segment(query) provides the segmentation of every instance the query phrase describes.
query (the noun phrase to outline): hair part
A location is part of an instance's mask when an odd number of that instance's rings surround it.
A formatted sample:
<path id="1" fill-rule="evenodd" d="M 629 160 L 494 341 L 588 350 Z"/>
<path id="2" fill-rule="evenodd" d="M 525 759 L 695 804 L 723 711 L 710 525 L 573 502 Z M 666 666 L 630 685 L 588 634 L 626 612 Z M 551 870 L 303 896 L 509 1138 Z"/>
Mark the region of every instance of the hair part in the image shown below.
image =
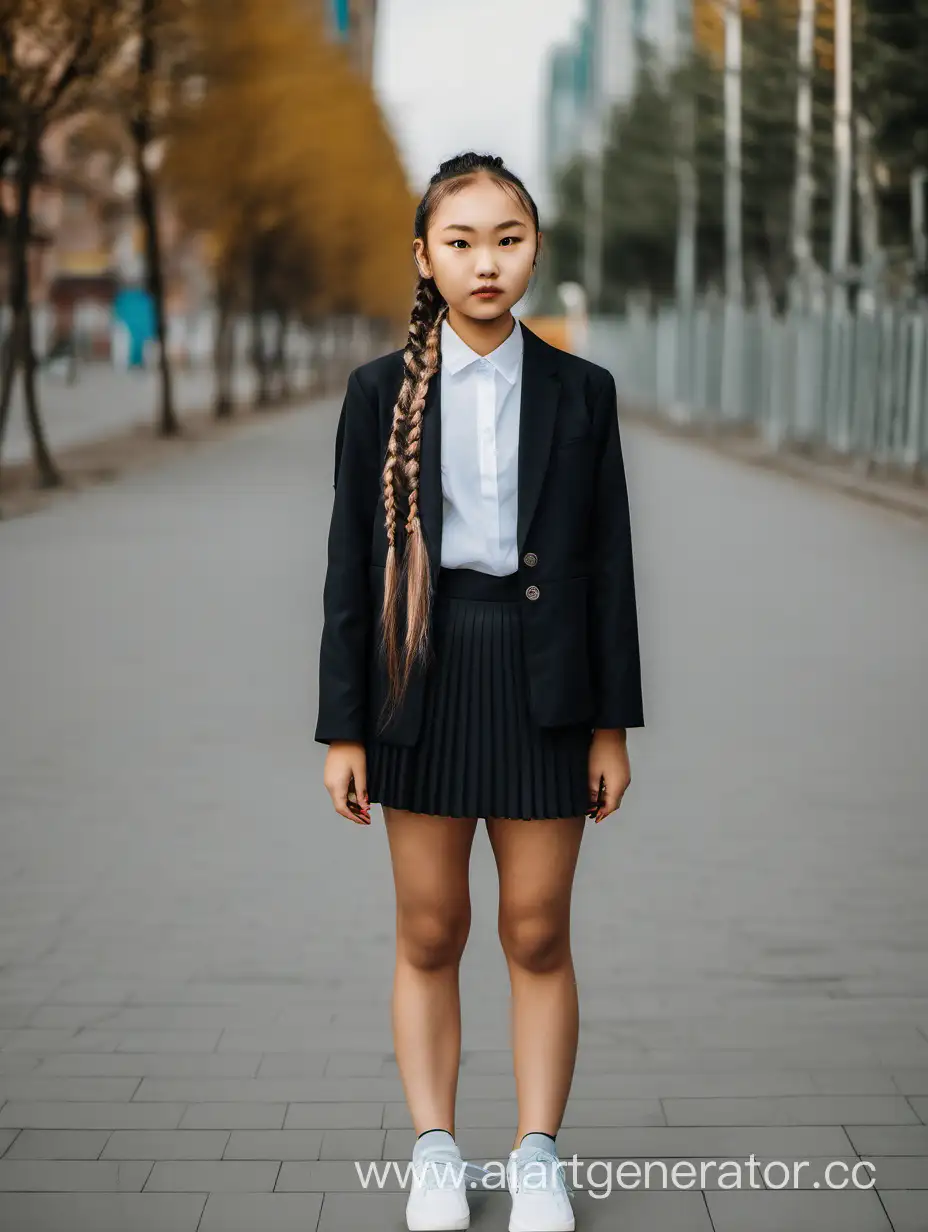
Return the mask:
<path id="1" fill-rule="evenodd" d="M 427 663 L 431 652 L 429 621 L 434 584 L 419 514 L 419 488 L 422 418 L 429 386 L 441 366 L 441 326 L 450 309 L 433 278 L 420 275 L 415 290 L 407 341 L 403 354 L 403 377 L 394 408 L 392 425 L 382 477 L 387 543 L 384 594 L 381 616 L 381 650 L 386 662 L 388 690 L 381 721 L 389 722 L 405 695 L 416 662 Z M 480 175 L 487 175 L 513 196 L 532 218 L 537 235 L 540 226 L 537 206 L 521 180 L 505 166 L 501 157 L 470 151 L 443 162 L 432 177 L 415 213 L 414 237 L 425 239 L 431 218 L 442 200 L 464 189 Z M 400 530 L 399 504 L 404 496 L 406 508 L 402 534 Z M 401 609 L 405 606 L 406 621 L 402 648 L 400 644 Z M 405 605 L 401 586 L 405 577 Z"/>

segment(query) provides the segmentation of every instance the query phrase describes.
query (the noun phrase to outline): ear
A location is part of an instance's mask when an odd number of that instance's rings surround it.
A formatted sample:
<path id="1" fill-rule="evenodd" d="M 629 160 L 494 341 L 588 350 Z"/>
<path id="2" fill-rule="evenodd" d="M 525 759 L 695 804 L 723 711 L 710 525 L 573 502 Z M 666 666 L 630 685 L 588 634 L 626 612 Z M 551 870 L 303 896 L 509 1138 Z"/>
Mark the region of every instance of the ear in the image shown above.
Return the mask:
<path id="1" fill-rule="evenodd" d="M 431 267 L 425 247 L 424 241 L 419 237 L 414 240 L 413 247 L 413 251 L 418 271 L 421 277 L 426 278 L 430 278 L 433 276 Z"/>

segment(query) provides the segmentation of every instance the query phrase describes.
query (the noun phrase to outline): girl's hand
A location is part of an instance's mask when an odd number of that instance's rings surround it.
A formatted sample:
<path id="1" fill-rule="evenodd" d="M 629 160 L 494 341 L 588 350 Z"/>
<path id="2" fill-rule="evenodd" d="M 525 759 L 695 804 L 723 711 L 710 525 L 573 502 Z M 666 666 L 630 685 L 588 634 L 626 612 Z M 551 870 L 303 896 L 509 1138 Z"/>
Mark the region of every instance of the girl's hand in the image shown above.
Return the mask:
<path id="1" fill-rule="evenodd" d="M 598 729 L 594 731 L 589 753 L 589 775 L 590 809 L 587 815 L 594 817 L 597 824 L 619 807 L 625 791 L 631 780 L 630 768 L 626 743 L 626 730 L 622 728 L 612 729 Z"/>
<path id="2" fill-rule="evenodd" d="M 336 812 L 357 824 L 371 825 L 366 782 L 366 750 L 362 743 L 347 741 L 331 741 L 324 768 L 324 784 L 332 799 Z"/>

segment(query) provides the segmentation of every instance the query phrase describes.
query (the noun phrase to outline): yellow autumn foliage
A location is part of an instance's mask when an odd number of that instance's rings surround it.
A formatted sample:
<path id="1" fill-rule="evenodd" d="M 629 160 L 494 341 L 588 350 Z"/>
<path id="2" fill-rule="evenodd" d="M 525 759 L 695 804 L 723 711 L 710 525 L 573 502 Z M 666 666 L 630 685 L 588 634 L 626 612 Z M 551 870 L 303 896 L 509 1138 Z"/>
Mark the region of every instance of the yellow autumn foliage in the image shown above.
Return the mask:
<path id="1" fill-rule="evenodd" d="M 199 0 L 197 36 L 203 75 L 189 102 L 178 109 L 171 124 L 164 174 L 180 207 L 192 224 L 208 230 L 218 261 L 260 233 L 285 233 L 288 250 L 307 273 L 301 307 L 317 313 L 345 306 L 370 315 L 398 320 L 408 316 L 414 282 L 411 235 L 415 204 L 397 151 L 368 82 L 354 70 L 343 47 L 330 39 L 320 15 L 303 0 Z"/>

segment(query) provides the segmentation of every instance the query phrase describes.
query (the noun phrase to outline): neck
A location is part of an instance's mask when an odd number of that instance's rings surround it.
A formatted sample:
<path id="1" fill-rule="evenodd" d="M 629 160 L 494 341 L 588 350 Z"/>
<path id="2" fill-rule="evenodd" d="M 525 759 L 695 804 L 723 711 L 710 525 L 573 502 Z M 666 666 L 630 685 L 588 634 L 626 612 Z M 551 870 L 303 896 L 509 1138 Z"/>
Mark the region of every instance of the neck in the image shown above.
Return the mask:
<path id="1" fill-rule="evenodd" d="M 508 311 L 500 317 L 490 320 L 479 320 L 465 315 L 450 307 L 447 318 L 449 325 L 460 338 L 479 355 L 484 356 L 492 352 L 508 338 L 517 324 L 511 312 Z"/>

